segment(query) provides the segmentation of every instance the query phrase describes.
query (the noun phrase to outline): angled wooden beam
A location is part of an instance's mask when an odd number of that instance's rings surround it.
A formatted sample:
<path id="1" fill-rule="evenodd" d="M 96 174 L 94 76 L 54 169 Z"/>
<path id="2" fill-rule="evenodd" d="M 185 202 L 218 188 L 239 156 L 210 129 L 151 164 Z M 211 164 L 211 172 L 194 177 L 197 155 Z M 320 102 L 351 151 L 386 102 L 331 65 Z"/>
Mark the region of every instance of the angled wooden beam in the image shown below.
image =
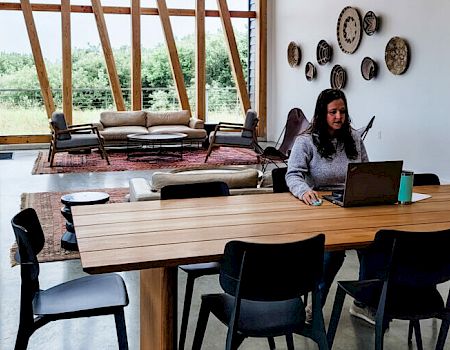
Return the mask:
<path id="1" fill-rule="evenodd" d="M 251 106 L 249 98 L 246 84 L 243 72 L 234 32 L 228 7 L 226 0 L 217 0 L 219 10 L 223 28 L 225 34 L 230 60 L 232 71 L 238 91 L 238 94 L 241 102 L 241 106 L 245 115 L 246 111 L 251 108 Z"/>
<path id="2" fill-rule="evenodd" d="M 196 3 L 196 100 L 197 118 L 205 121 L 206 115 L 206 56 L 205 33 L 205 0 L 197 0 Z"/>
<path id="3" fill-rule="evenodd" d="M 142 110 L 142 87 L 141 64 L 141 23 L 140 0 L 131 0 L 131 70 L 131 90 L 132 94 L 131 98 L 132 102 L 132 110 Z"/>
<path id="4" fill-rule="evenodd" d="M 29 0 L 20 0 L 20 3 L 24 18 L 28 34 L 36 68 L 38 78 L 42 95 L 48 118 L 50 118 L 55 109 L 53 97 L 45 65 L 35 24 L 32 12 L 32 9 Z"/>
<path id="5" fill-rule="evenodd" d="M 178 96 L 179 102 L 183 110 L 188 110 L 190 114 L 191 112 L 190 106 L 187 94 L 180 62 L 170 21 L 167 5 L 165 0 L 157 0 L 157 4 L 161 22 L 163 29 L 170 59 L 172 72 Z"/>
<path id="6" fill-rule="evenodd" d="M 92 8 L 95 16 L 96 22 L 103 51 L 105 59 L 107 69 L 112 92 L 116 107 L 118 111 L 125 111 L 125 105 L 122 93 L 119 79 L 110 42 L 106 24 L 103 11 L 100 0 L 91 0 L 92 4 Z"/>
<path id="7" fill-rule="evenodd" d="M 71 41 L 71 23 L 70 0 L 61 0 L 61 14 L 62 36 L 62 88 L 63 92 L 62 94 L 63 112 L 68 124 L 73 124 L 73 117 L 72 112 L 73 108 L 72 93 L 72 64 Z"/>
<path id="8" fill-rule="evenodd" d="M 257 21 L 256 19 L 257 37 L 256 60 L 256 84 L 255 89 L 256 95 L 255 101 L 257 113 L 260 120 L 258 126 L 258 136 L 267 137 L 267 0 L 257 0 L 256 3 Z"/>

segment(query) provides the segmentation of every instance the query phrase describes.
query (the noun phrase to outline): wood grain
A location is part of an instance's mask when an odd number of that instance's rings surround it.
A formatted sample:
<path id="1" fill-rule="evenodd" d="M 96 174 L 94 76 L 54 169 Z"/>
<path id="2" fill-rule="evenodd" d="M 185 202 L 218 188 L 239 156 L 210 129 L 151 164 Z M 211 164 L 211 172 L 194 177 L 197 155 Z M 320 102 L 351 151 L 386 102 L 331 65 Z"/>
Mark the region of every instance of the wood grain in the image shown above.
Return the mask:
<path id="1" fill-rule="evenodd" d="M 197 0 L 196 3 L 196 116 L 198 119 L 205 120 L 206 116 L 206 55 L 205 32 L 205 0 Z"/>
<path id="2" fill-rule="evenodd" d="M 141 58 L 141 17 L 140 7 L 141 5 L 140 0 L 131 0 L 131 77 L 132 99 L 132 110 L 142 110 L 142 82 L 141 65 L 142 67 Z"/>
<path id="3" fill-rule="evenodd" d="M 61 0 L 61 14 L 62 36 L 62 84 L 63 92 L 62 96 L 63 102 L 63 111 L 66 121 L 69 125 L 73 124 L 72 107 L 72 63 L 71 40 L 71 23 L 70 0 Z"/>
<path id="4" fill-rule="evenodd" d="M 257 53 L 255 58 L 256 60 L 256 71 L 255 104 L 259 119 L 258 128 L 258 136 L 263 137 L 267 137 L 267 0 L 256 0 L 257 12 L 257 19 L 256 23 L 257 33 Z"/>

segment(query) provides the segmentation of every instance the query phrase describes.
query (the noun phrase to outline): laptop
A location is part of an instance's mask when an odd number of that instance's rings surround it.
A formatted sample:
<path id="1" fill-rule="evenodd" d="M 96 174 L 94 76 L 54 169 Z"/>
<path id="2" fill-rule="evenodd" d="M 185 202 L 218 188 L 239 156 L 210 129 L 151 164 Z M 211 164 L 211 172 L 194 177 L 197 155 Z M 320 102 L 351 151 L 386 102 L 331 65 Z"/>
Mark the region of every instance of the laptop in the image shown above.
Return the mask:
<path id="1" fill-rule="evenodd" d="M 333 191 L 331 195 L 324 195 L 323 198 L 335 204 L 343 207 L 366 206 L 386 204 L 395 204 L 398 200 L 398 195 L 403 161 L 384 161 L 380 162 L 349 163 L 348 166 L 344 190 Z"/>

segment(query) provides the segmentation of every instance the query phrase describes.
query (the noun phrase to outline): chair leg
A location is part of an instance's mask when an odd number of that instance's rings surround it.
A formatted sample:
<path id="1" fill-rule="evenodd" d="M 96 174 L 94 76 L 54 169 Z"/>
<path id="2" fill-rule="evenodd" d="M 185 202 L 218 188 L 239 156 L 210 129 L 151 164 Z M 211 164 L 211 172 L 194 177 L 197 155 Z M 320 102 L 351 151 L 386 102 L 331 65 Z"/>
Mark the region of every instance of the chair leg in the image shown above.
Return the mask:
<path id="1" fill-rule="evenodd" d="M 268 340 L 269 348 L 271 350 L 276 350 L 276 347 L 275 342 L 273 337 L 268 337 L 267 340 Z"/>
<path id="2" fill-rule="evenodd" d="M 331 349 L 334 341 L 334 339 L 339 321 L 343 306 L 344 300 L 345 300 L 346 292 L 338 285 L 331 315 L 328 329 L 327 336 L 328 347 Z"/>
<path id="3" fill-rule="evenodd" d="M 410 327 L 412 323 L 412 325 L 414 330 L 416 340 L 417 348 L 419 350 L 423 350 L 422 340 L 421 333 L 420 324 L 419 320 L 413 320 L 415 321 L 410 321 Z"/>
<path id="4" fill-rule="evenodd" d="M 436 346 L 435 350 L 443 350 L 448 333 L 450 324 L 450 319 L 443 319 L 442 322 L 440 329 Z"/>
<path id="5" fill-rule="evenodd" d="M 295 350 L 293 338 L 292 332 L 291 334 L 287 334 L 285 337 L 286 339 L 287 349 L 290 350 Z"/>
<path id="6" fill-rule="evenodd" d="M 212 151 L 213 146 L 213 142 L 211 142 L 208 148 L 207 154 L 204 162 L 206 163 Z"/>
<path id="7" fill-rule="evenodd" d="M 195 277 L 193 277 L 188 273 L 185 291 L 185 297 L 184 301 L 182 319 L 180 331 L 179 345 L 178 350 L 183 350 L 184 349 L 187 331 L 190 309 L 192 299 Z"/>
<path id="8" fill-rule="evenodd" d="M 412 342 L 413 329 L 413 325 L 412 320 L 409 322 L 408 333 L 408 344 L 411 344 Z"/>
<path id="9" fill-rule="evenodd" d="M 210 311 L 209 308 L 203 300 L 200 308 L 198 320 L 195 332 L 192 348 L 192 350 L 200 350 L 201 348 L 208 320 Z"/>
<path id="10" fill-rule="evenodd" d="M 100 143 L 99 146 L 101 152 L 102 158 L 106 159 L 108 165 L 110 165 L 110 162 L 105 148 L 103 143 Z"/>
<path id="11" fill-rule="evenodd" d="M 50 167 L 54 166 L 53 165 L 55 155 L 56 151 L 54 146 L 52 149 L 52 151 L 50 157 Z"/>
<path id="12" fill-rule="evenodd" d="M 123 308 L 122 308 L 114 314 L 116 327 L 116 331 L 118 340 L 119 348 L 121 350 L 128 350 L 128 345 L 126 327 L 124 312 Z"/>
<path id="13" fill-rule="evenodd" d="M 20 323 L 16 339 L 15 347 L 14 350 L 26 350 L 28 345 L 29 339 L 31 336 L 33 332 L 31 331 L 30 330 L 28 326 L 23 326 L 25 325 L 21 324 Z"/>

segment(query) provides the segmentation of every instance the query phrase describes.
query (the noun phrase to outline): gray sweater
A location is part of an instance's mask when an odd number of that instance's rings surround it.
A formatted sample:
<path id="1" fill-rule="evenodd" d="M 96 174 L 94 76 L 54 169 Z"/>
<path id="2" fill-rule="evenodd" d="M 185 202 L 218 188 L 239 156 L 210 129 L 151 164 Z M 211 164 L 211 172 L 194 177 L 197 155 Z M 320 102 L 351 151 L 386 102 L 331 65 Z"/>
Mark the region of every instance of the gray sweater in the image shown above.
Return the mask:
<path id="1" fill-rule="evenodd" d="M 312 140 L 312 134 L 303 134 L 298 136 L 292 149 L 288 162 L 288 168 L 286 176 L 286 182 L 289 189 L 292 194 L 301 199 L 304 193 L 312 189 L 331 189 L 344 185 L 348 162 L 368 162 L 368 157 L 363 142 L 357 133 L 353 130 L 352 135 L 355 141 L 358 156 L 353 160 L 348 159 L 343 144 L 339 144 L 335 153 L 331 159 L 327 159 L 320 156 L 317 149 Z M 334 143 L 336 146 L 336 139 Z"/>

